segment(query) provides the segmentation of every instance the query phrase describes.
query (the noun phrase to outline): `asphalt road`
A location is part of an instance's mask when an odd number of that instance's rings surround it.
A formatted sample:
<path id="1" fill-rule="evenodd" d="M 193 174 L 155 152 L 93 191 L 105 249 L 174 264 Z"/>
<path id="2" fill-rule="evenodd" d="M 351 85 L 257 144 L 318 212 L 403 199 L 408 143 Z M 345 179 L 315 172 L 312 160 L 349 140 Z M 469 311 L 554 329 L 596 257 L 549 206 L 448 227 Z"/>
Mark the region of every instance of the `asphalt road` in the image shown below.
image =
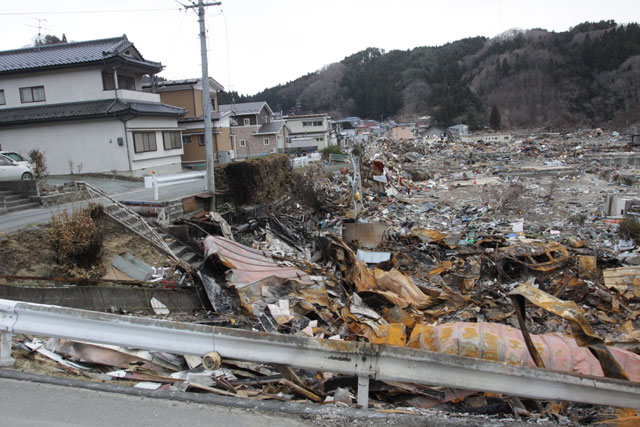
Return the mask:
<path id="1" fill-rule="evenodd" d="M 51 213 L 63 210 L 70 210 L 75 206 L 80 206 L 84 202 L 77 202 L 53 207 L 46 207 L 22 211 L 0 215 L 0 232 L 10 232 L 30 226 L 46 223 L 51 221 Z M 179 199 L 183 197 L 203 192 L 205 189 L 204 180 L 173 185 L 159 188 L 159 200 L 163 201 Z M 131 189 L 125 186 L 126 191 L 120 192 L 110 192 L 110 196 L 117 200 L 124 201 L 154 201 L 154 194 L 153 189 L 144 189 L 142 183 L 139 183 L 140 188 L 136 189 Z M 116 191 L 119 189 L 112 187 L 112 191 Z"/>
<path id="2" fill-rule="evenodd" d="M 306 426 L 317 425 L 290 415 L 259 413 L 243 409 L 196 403 L 156 399 L 68 387 L 57 385 L 7 379 L 0 379 L 0 417 L 2 425 L 15 427 L 30 426 L 52 426 L 56 427 L 73 426 L 99 427 L 108 426 L 151 426 L 155 427 L 170 426 L 186 426 L 190 427 L 203 426 L 265 427 L 276 426 Z"/>

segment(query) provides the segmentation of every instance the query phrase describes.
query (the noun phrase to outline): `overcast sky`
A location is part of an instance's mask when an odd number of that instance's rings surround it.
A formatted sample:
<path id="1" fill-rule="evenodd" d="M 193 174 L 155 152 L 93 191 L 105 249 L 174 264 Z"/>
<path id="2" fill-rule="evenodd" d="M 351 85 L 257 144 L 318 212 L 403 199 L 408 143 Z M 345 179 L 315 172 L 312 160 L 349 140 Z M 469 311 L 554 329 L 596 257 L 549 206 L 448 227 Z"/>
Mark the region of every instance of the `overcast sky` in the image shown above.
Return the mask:
<path id="1" fill-rule="evenodd" d="M 640 22 L 640 0 L 390 0 L 222 0 L 222 6 L 207 8 L 210 74 L 226 88 L 245 94 L 253 94 L 266 88 L 289 81 L 369 47 L 379 47 L 387 50 L 439 45 L 466 37 L 483 36 L 492 37 L 510 28 L 542 28 L 554 31 L 564 31 L 581 22 L 613 19 L 620 23 Z M 199 33 L 196 13 L 181 9 L 179 2 L 187 4 L 187 0 L 33 0 L 26 2 L 0 0 L 0 50 L 20 48 L 32 43 L 38 33 L 39 21 L 44 34 L 66 35 L 70 42 L 118 36 L 125 33 L 146 59 L 161 62 L 167 68 L 160 74 L 170 80 L 201 76 Z"/>

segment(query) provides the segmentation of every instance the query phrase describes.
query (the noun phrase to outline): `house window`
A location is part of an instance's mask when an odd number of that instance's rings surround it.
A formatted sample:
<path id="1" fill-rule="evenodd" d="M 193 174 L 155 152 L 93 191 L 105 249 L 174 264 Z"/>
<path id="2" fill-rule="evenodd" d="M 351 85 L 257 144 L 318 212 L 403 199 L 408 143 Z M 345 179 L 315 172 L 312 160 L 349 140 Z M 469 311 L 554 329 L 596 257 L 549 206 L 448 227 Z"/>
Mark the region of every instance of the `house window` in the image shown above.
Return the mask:
<path id="1" fill-rule="evenodd" d="M 246 140 L 242 139 L 240 141 L 240 147 L 245 147 L 246 145 Z"/>
<path id="2" fill-rule="evenodd" d="M 34 87 L 30 87 L 20 88 L 20 94 L 21 102 L 24 103 L 38 102 L 45 101 L 45 95 L 44 86 L 38 86 Z"/>
<path id="3" fill-rule="evenodd" d="M 132 77 L 122 75 L 118 75 L 118 89 L 135 90 L 135 79 Z M 110 72 L 102 72 L 103 88 L 105 90 L 115 90 L 114 81 L 114 74 Z"/>
<path id="4" fill-rule="evenodd" d="M 178 131 L 164 131 L 163 133 L 164 149 L 167 150 L 174 149 L 178 149 L 182 148 L 181 139 L 181 133 Z"/>
<path id="5" fill-rule="evenodd" d="M 134 138 L 134 149 L 136 153 L 155 151 L 157 150 L 156 140 L 156 136 L 155 132 L 136 132 L 133 134 Z"/>
<path id="6" fill-rule="evenodd" d="M 246 126 L 250 125 L 250 119 L 248 118 L 244 118 L 244 122 L 243 120 L 244 126 Z"/>
<path id="7" fill-rule="evenodd" d="M 269 137 L 267 137 L 263 139 L 264 146 L 265 145 L 269 145 L 270 143 Z"/>
<path id="8" fill-rule="evenodd" d="M 206 144 L 205 135 L 200 135 L 198 136 L 199 142 L 199 146 L 205 146 Z"/>
<path id="9" fill-rule="evenodd" d="M 322 121 L 314 121 L 313 124 L 313 126 L 322 126 Z"/>
<path id="10" fill-rule="evenodd" d="M 264 116 L 264 121 L 265 125 L 267 123 L 269 123 L 270 119 L 267 115 L 265 118 Z"/>
<path id="11" fill-rule="evenodd" d="M 5 95 L 4 90 L 0 89 L 0 105 L 5 105 L 6 103 Z"/>
<path id="12" fill-rule="evenodd" d="M 211 105 L 212 111 L 217 111 L 216 109 L 216 105 L 215 98 L 211 98 Z"/>
<path id="13" fill-rule="evenodd" d="M 313 122 L 307 121 L 303 121 L 303 127 L 307 127 L 312 126 Z"/>
<path id="14" fill-rule="evenodd" d="M 192 136 L 190 135 L 184 135 L 182 139 L 183 139 L 183 145 L 190 144 L 192 143 Z"/>

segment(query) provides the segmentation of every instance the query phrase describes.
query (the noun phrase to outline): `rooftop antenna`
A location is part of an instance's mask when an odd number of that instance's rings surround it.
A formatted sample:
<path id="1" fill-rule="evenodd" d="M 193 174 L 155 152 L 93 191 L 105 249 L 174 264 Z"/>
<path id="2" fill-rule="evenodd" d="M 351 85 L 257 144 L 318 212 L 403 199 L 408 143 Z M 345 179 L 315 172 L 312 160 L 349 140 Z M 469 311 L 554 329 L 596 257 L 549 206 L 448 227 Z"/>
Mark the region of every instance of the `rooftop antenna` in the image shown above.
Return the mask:
<path id="1" fill-rule="evenodd" d="M 26 24 L 28 26 L 38 29 L 38 33 L 37 38 L 35 42 L 35 47 L 40 47 L 43 43 L 42 39 L 42 35 L 43 27 L 45 32 L 47 31 L 46 22 L 48 22 L 48 20 L 43 18 L 30 18 L 38 21 L 38 26 L 34 25 Z"/>

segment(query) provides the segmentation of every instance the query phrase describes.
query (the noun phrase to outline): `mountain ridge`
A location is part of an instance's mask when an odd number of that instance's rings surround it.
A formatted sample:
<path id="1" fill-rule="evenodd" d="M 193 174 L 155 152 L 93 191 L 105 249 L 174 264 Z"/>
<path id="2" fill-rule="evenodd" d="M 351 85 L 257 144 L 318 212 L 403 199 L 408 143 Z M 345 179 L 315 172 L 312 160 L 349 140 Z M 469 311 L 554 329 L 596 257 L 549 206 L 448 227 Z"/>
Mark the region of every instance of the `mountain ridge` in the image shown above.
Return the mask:
<path id="1" fill-rule="evenodd" d="M 577 126 L 631 125 L 640 121 L 640 27 L 637 23 L 619 24 L 613 21 L 584 22 L 564 32 L 551 32 L 543 29 L 509 30 L 491 39 L 480 37 L 466 38 L 439 46 L 422 46 L 411 49 L 386 51 L 371 47 L 292 81 L 266 89 L 254 95 L 221 94 L 221 103 L 229 102 L 232 96 L 238 102 L 266 100 L 273 110 L 287 113 L 326 112 L 337 118 L 349 116 L 377 119 L 411 120 L 419 116 L 432 115 L 441 126 L 464 122 L 475 128 L 487 123 L 492 106 L 498 107 L 505 127 L 540 127 L 571 128 Z"/>

